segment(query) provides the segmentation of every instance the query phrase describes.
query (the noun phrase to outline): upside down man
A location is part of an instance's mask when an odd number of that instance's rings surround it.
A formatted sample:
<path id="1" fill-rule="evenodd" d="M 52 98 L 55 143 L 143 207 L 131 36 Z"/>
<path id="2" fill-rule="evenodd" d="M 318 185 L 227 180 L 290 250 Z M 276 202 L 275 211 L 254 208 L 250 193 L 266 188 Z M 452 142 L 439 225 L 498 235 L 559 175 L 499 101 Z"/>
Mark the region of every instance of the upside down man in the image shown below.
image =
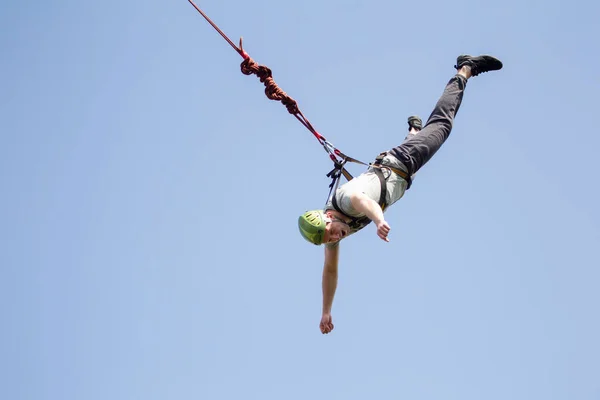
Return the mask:
<path id="1" fill-rule="evenodd" d="M 388 243 L 391 228 L 384 218 L 384 211 L 402 197 L 411 184 L 411 177 L 432 158 L 449 136 L 452 128 L 454 118 L 460 107 L 467 82 L 470 78 L 482 73 L 501 69 L 503 65 L 501 61 L 491 56 L 485 55 L 474 57 L 467 55 L 460 55 L 455 64 L 456 74 L 450 79 L 424 127 L 418 117 L 408 117 L 409 133 L 403 143 L 379 155 L 367 171 L 339 187 L 332 195 L 323 209 L 308 211 L 299 217 L 298 222 L 301 235 L 312 244 L 325 246 L 322 282 L 323 302 L 320 329 L 323 334 L 330 333 L 334 328 L 331 311 L 337 286 L 339 250 L 339 242 L 350 235 L 357 232 L 372 222 L 375 223 L 377 236 Z"/>

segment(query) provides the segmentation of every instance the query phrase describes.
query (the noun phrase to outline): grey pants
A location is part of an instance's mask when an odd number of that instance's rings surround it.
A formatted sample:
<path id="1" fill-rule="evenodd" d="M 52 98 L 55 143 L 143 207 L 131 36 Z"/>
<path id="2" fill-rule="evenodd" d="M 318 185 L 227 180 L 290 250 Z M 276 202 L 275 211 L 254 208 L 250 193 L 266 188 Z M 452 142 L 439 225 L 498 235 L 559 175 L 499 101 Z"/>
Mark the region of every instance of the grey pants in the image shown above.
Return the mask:
<path id="1" fill-rule="evenodd" d="M 433 155 L 437 152 L 445 141 L 449 136 L 452 128 L 454 118 L 460 107 L 467 80 L 462 76 L 457 74 L 449 81 L 423 129 L 416 135 L 411 135 L 400 145 L 390 150 L 389 153 L 394 156 L 404 164 L 411 176 L 430 160 Z"/>

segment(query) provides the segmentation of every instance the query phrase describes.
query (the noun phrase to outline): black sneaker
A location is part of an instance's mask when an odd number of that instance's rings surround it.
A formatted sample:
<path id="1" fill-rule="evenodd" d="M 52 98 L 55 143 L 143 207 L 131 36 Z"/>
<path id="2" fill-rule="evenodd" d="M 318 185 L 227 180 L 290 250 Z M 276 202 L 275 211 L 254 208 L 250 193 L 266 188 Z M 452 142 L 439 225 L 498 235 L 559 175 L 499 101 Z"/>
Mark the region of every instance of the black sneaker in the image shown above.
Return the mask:
<path id="1" fill-rule="evenodd" d="M 502 62 L 494 57 L 487 55 L 483 55 L 475 57 L 468 55 L 459 55 L 457 59 L 455 67 L 458 70 L 465 65 L 470 67 L 472 76 L 476 76 L 482 73 L 490 71 L 499 70 L 503 67 Z"/>
<path id="2" fill-rule="evenodd" d="M 422 120 L 417 116 L 410 116 L 407 121 L 409 126 L 408 130 L 410 131 L 411 128 L 414 128 L 419 131 L 422 129 Z"/>

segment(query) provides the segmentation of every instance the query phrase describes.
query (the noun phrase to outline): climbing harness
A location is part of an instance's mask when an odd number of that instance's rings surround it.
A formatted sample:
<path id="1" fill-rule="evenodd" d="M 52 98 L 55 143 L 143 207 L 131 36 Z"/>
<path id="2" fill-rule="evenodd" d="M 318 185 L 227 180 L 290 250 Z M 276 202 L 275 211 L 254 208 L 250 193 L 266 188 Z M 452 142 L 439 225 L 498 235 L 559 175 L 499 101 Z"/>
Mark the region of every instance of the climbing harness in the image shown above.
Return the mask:
<path id="1" fill-rule="evenodd" d="M 281 89 L 274 80 L 272 76 L 272 71 L 266 66 L 260 65 L 253 60 L 243 48 L 242 39 L 240 37 L 239 47 L 235 45 L 223 31 L 191 0 L 187 0 L 202 16 L 229 44 L 243 59 L 241 66 L 241 72 L 246 75 L 256 75 L 265 87 L 265 94 L 271 100 L 280 101 L 295 118 L 299 121 L 312 133 L 322 146 L 334 164 L 334 168 L 326 176 L 332 179 L 329 187 L 328 200 L 338 187 L 340 178 L 343 175 L 349 182 L 354 177 L 346 170 L 345 166 L 347 162 L 351 162 L 373 167 L 383 181 L 382 186 L 382 198 L 385 202 L 385 180 L 380 170 L 382 168 L 388 168 L 399 175 L 410 183 L 410 176 L 405 172 L 389 166 L 382 163 L 381 159 L 372 164 L 368 164 L 348 156 L 343 153 L 338 149 L 316 130 L 300 110 L 296 101 Z M 383 203 L 380 206 L 385 207 Z"/>
<path id="2" fill-rule="evenodd" d="M 330 196 L 331 198 L 332 205 L 334 209 L 346 217 L 350 222 L 346 223 L 353 231 L 357 231 L 363 228 L 373 221 L 366 216 L 361 217 L 357 218 L 352 216 L 345 213 L 338 204 L 337 200 L 335 196 Z M 381 168 L 374 168 L 374 172 L 378 178 L 380 183 L 381 189 L 379 200 L 379 205 L 383 211 L 387 208 L 386 196 L 387 188 L 386 179 Z"/>
<path id="3" fill-rule="evenodd" d="M 412 180 L 408 173 L 399 169 L 384 163 L 384 158 L 387 154 L 387 152 L 383 152 L 376 157 L 375 162 L 370 166 L 374 166 L 373 171 L 378 178 L 380 183 L 381 190 L 379 198 L 379 205 L 384 212 L 387 207 L 386 194 L 387 190 L 386 179 L 383 172 L 383 169 L 387 169 L 397 174 L 407 181 L 407 190 L 412 185 Z M 357 231 L 368 225 L 372 221 L 366 216 L 364 216 L 359 218 L 346 214 L 339 206 L 335 196 L 331 196 L 331 201 L 335 210 L 347 217 L 351 221 L 347 224 L 352 230 Z"/>

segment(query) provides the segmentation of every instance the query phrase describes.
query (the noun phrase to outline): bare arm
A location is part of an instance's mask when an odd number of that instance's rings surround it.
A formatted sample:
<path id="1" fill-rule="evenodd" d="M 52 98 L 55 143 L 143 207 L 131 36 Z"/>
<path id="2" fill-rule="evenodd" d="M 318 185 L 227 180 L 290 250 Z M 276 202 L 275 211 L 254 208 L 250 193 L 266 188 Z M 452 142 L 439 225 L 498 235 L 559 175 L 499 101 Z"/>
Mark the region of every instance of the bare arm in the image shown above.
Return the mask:
<path id="1" fill-rule="evenodd" d="M 323 296 L 322 315 L 320 327 L 322 333 L 326 334 L 332 331 L 334 327 L 332 322 L 331 311 L 337 286 L 338 276 L 339 244 L 331 246 L 325 246 L 325 259 L 322 278 L 322 290 Z"/>
<path id="2" fill-rule="evenodd" d="M 384 218 L 383 212 L 379 204 L 361 192 L 355 192 L 350 197 L 352 206 L 359 212 L 364 214 L 376 224 L 377 228 L 377 233 L 379 237 L 389 243 L 388 235 L 391 228 L 387 223 Z"/>

